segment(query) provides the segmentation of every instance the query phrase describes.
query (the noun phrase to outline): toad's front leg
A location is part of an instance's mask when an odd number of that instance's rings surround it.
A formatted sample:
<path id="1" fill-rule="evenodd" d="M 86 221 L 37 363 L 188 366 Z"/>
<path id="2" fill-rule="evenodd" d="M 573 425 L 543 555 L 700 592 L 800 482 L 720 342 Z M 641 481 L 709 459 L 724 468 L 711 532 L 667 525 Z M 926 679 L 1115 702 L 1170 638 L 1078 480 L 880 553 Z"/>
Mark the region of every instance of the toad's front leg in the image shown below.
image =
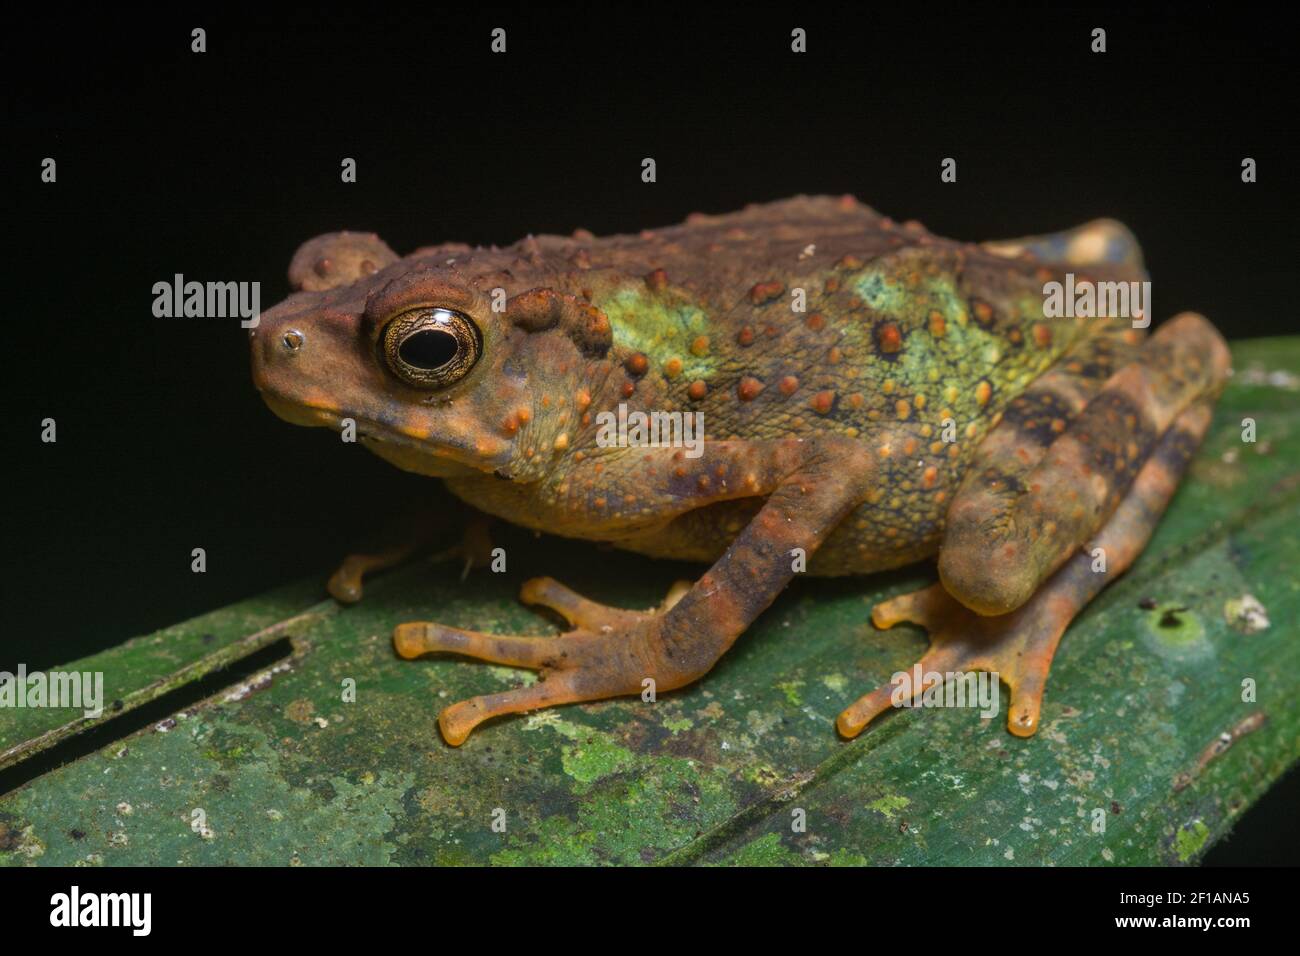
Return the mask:
<path id="1" fill-rule="evenodd" d="M 765 494 L 768 500 L 723 555 L 686 593 L 657 612 L 639 613 L 605 607 L 586 600 L 544 578 L 525 585 L 524 599 L 553 607 L 577 626 L 557 637 L 490 635 L 421 622 L 400 625 L 393 634 L 396 651 L 405 658 L 441 651 L 539 671 L 542 679 L 537 684 L 452 704 L 441 713 L 439 722 L 446 741 L 459 746 L 477 725 L 493 717 L 561 704 L 640 694 L 650 679 L 658 692 L 682 687 L 704 675 L 749 625 L 774 600 L 793 575 L 795 548 L 811 556 L 844 516 L 864 498 L 874 469 L 858 444 L 836 439 L 785 440 L 768 444 L 716 443 L 704 455 L 712 474 L 733 474 L 730 482 L 713 482 L 713 500 Z M 679 464 L 664 470 L 666 487 L 699 489 Z M 687 505 L 695 508 L 699 491 L 692 490 Z"/>
<path id="2" fill-rule="evenodd" d="M 378 572 L 399 566 L 430 545 L 447 522 L 446 513 L 427 507 L 412 507 L 393 520 L 377 537 L 375 544 L 367 550 L 348 554 L 328 580 L 327 589 L 336 600 L 344 604 L 354 604 L 362 598 L 364 579 Z M 467 506 L 464 526 L 459 543 L 445 549 L 430 559 L 435 561 L 458 558 L 464 561 L 461 580 L 466 578 L 471 568 L 485 567 L 490 560 L 491 544 L 488 516 Z"/>

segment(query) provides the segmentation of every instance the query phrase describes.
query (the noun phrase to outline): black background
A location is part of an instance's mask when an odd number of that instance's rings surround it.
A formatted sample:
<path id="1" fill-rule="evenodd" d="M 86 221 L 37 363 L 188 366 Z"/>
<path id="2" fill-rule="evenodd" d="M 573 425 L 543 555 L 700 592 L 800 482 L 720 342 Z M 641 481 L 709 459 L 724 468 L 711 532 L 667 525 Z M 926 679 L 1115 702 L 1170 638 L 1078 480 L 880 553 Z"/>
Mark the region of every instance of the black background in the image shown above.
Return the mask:
<path id="1" fill-rule="evenodd" d="M 628 232 L 799 193 L 852 193 L 882 212 L 970 241 L 1052 231 L 1105 215 L 1125 221 L 1143 242 L 1159 318 L 1195 308 L 1233 339 L 1294 331 L 1296 88 L 1289 59 L 1293 33 L 1241 4 L 1057 10 L 790 5 L 789 10 L 595 5 L 563 9 L 371 4 L 333 10 L 75 15 L 53 10 L 7 26 L 4 41 L 7 224 L 5 348 L 5 620 L 0 669 L 49 667 L 310 573 L 324 574 L 389 504 L 429 486 L 317 430 L 293 429 L 266 411 L 249 383 L 246 337 L 235 319 L 154 319 L 152 285 L 182 272 L 188 280 L 261 281 L 264 309 L 288 293 L 285 268 L 299 242 L 332 229 L 376 230 L 399 254 L 442 240 L 507 244 L 530 232 Z M 1258 807 L 1216 858 L 1300 861 L 1295 823 L 1283 809 L 1300 791 L 1291 778 Z M 791 27 L 808 30 L 808 54 L 790 53 Z M 206 547 L 209 573 L 190 573 L 190 550 Z M 58 420 L 58 444 L 38 441 L 42 418 Z M 509 53 L 491 54 L 489 32 L 505 27 Z M 958 183 L 940 183 L 939 162 L 957 158 Z M 1090 53 L 1091 28 L 1106 27 L 1108 52 Z M 45 156 L 58 160 L 58 184 L 39 182 Z M 1241 159 L 1258 161 L 1259 183 L 1241 183 Z M 207 29 L 207 53 L 190 53 L 192 27 Z M 357 159 L 358 182 L 340 182 L 342 158 Z M 641 183 L 640 161 L 655 157 L 659 181 Z"/>

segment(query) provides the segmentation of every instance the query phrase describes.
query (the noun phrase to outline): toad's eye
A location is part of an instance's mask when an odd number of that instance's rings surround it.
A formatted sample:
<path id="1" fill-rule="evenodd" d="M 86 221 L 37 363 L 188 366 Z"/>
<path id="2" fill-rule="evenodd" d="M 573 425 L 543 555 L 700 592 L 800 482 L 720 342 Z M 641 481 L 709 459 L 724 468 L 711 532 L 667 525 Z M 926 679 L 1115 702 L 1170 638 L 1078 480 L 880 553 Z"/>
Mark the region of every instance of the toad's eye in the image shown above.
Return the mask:
<path id="1" fill-rule="evenodd" d="M 399 314 L 384 329 L 381 345 L 384 359 L 391 372 L 408 385 L 423 389 L 438 389 L 452 384 L 466 375 L 480 357 L 483 338 L 474 323 L 463 313 L 443 308 L 419 308 Z"/>

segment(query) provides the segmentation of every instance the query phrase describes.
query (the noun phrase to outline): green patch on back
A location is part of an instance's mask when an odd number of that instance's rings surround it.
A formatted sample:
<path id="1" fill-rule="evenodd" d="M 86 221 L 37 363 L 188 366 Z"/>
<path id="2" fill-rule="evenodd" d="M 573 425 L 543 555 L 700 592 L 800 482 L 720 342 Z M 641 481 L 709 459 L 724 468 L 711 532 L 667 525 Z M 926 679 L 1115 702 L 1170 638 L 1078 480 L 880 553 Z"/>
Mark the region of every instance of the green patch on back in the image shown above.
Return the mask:
<path id="1" fill-rule="evenodd" d="M 873 358 L 877 376 L 894 379 L 900 396 L 924 395 L 931 401 L 951 408 L 961 424 L 991 413 L 1023 389 L 1053 362 L 1069 342 L 1069 337 L 1057 334 L 1050 349 L 1012 348 L 1000 333 L 980 326 L 972 318 L 952 275 L 922 276 L 915 285 L 901 281 L 893 271 L 899 264 L 887 261 L 878 267 L 868 267 L 854 280 L 852 288 L 872 311 L 899 324 L 906 333 L 906 345 L 893 359 Z M 1026 295 L 998 306 L 1026 325 L 1042 315 L 1042 298 Z M 975 385 L 985 378 L 993 388 L 994 401 L 986 408 L 977 403 Z M 954 398 L 941 397 L 944 383 L 965 382 Z M 942 316 L 942 334 L 937 337 L 931 332 L 931 315 Z M 859 338 L 865 339 L 871 330 L 857 325 Z"/>
<path id="2" fill-rule="evenodd" d="M 702 355 L 695 355 L 690 348 L 697 338 L 719 334 L 719 330 L 713 327 L 709 315 L 689 301 L 626 288 L 596 303 L 610 321 L 615 342 L 631 350 L 642 352 L 648 357 L 652 368 L 660 368 L 671 358 L 680 359 L 683 367 L 682 374 L 689 380 L 700 379 L 707 380 L 717 368 L 717 361 L 708 350 Z"/>

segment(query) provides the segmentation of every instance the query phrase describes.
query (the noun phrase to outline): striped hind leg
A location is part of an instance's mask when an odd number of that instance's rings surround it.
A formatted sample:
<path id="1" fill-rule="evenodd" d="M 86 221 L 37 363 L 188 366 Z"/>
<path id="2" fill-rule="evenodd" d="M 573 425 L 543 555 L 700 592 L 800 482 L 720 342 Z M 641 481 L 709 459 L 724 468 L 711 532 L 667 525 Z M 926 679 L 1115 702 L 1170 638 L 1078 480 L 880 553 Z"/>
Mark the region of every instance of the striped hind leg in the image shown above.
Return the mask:
<path id="1" fill-rule="evenodd" d="M 948 527 L 965 527 L 967 534 L 993 540 L 1006 532 L 1018 497 L 1023 494 L 1029 475 L 1040 463 L 1046 451 L 1117 371 L 1138 358 L 1144 334 L 1125 323 L 1110 325 L 1079 342 L 1050 369 L 1036 379 L 1002 411 L 992 431 L 987 434 L 976 449 L 945 520 Z"/>
<path id="2" fill-rule="evenodd" d="M 1114 372 L 1077 411 L 1058 394 L 1040 390 L 1036 401 L 1060 400 L 1061 414 L 1046 423 L 1047 413 L 1035 417 L 1031 426 L 1016 417 L 1014 406 L 985 441 L 978 464 L 968 474 L 950 506 L 939 558 L 939 573 L 946 591 L 968 608 L 982 615 L 1004 615 L 1017 609 L 1101 527 L 1123 499 L 1147 458 L 1174 421 L 1193 404 L 1216 397 L 1227 375 L 1229 355 L 1222 338 L 1202 316 L 1185 312 L 1159 328 L 1145 343 L 1136 358 Z"/>
<path id="3" fill-rule="evenodd" d="M 1038 730 L 1043 692 L 1056 648 L 1068 624 L 1109 582 L 1123 573 L 1143 550 L 1211 422 L 1212 399 L 1206 395 L 1182 412 L 1158 439 L 1124 497 L 1085 552 L 1074 554 L 1027 602 L 1012 613 L 995 617 L 979 615 L 951 596 L 942 583 L 880 603 L 872 612 L 873 624 L 883 629 L 908 620 L 928 629 L 932 645 L 919 662 L 922 674 L 963 674 L 979 670 L 994 672 L 1012 693 L 1007 728 L 1017 736 L 1030 736 Z M 855 737 L 878 715 L 900 701 L 900 689 L 909 704 L 921 698 L 926 687 L 900 683 L 886 684 L 861 698 L 838 716 L 837 727 L 844 737 Z M 1092 552 L 1100 547 L 1106 555 L 1105 570 L 1095 570 Z"/>

